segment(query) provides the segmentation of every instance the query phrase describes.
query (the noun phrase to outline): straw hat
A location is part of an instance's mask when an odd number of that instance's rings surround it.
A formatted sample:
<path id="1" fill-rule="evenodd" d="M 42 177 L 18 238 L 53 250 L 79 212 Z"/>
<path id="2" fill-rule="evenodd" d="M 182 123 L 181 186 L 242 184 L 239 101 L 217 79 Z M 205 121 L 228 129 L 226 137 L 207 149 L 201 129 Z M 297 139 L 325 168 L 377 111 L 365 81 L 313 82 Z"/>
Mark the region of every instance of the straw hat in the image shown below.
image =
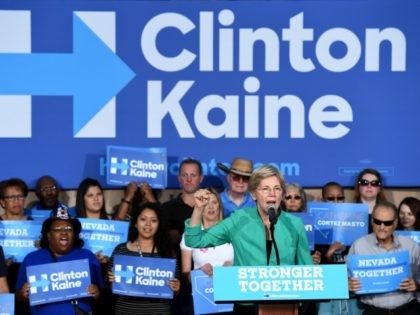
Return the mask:
<path id="1" fill-rule="evenodd" d="M 217 167 L 219 168 L 226 173 L 231 173 L 242 176 L 250 177 L 253 171 L 253 162 L 250 160 L 237 157 L 232 162 L 230 168 L 221 163 L 217 163 Z"/>

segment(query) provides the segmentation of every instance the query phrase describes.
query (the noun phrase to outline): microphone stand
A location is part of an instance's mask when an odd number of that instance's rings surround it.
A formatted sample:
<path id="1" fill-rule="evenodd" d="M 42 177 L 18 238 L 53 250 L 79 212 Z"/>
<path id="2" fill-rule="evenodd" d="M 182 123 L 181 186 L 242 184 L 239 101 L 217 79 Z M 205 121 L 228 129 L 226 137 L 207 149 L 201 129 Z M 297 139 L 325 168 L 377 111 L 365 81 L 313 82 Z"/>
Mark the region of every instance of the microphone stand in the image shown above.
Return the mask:
<path id="1" fill-rule="evenodd" d="M 275 237 L 274 238 L 274 233 L 275 225 L 277 221 L 277 219 L 275 211 L 272 207 L 268 210 L 268 214 L 270 223 L 270 228 L 271 238 L 274 246 L 276 258 L 277 265 L 280 265 L 280 261 L 279 252 Z"/>

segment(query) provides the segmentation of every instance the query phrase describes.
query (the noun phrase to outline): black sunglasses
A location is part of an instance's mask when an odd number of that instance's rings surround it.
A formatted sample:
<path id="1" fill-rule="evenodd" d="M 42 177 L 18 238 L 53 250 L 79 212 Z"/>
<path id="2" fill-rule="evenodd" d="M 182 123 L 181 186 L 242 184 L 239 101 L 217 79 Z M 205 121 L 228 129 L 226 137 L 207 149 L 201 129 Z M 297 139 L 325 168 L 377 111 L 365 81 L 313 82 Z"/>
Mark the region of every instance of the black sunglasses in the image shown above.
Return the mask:
<path id="1" fill-rule="evenodd" d="M 395 220 L 384 221 L 376 219 L 377 218 L 372 218 L 374 223 L 375 224 L 379 226 L 383 224 L 386 226 L 391 226 L 394 222 Z"/>
<path id="2" fill-rule="evenodd" d="M 285 195 L 285 200 L 290 200 L 292 199 L 297 200 L 301 200 L 302 198 L 301 196 L 297 195 L 287 195 L 286 197 Z"/>
<path id="3" fill-rule="evenodd" d="M 371 185 L 373 187 L 379 187 L 381 184 L 382 183 L 378 180 L 374 180 L 370 181 L 365 179 L 363 179 L 358 182 L 360 186 L 367 186 Z"/>
<path id="4" fill-rule="evenodd" d="M 345 197 L 343 196 L 339 196 L 335 197 L 327 197 L 326 200 L 329 201 L 344 201 L 345 199 Z"/>

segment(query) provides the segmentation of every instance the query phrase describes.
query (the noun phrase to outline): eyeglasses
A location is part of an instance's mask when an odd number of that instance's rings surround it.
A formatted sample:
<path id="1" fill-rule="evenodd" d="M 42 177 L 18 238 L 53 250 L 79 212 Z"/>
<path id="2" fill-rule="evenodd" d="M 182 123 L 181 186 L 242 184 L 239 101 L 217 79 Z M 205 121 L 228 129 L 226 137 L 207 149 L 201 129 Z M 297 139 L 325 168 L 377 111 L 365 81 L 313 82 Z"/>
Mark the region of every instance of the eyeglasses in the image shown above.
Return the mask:
<path id="1" fill-rule="evenodd" d="M 285 195 L 285 200 L 289 200 L 293 199 L 296 200 L 300 200 L 303 198 L 299 195 L 287 195 L 286 197 Z"/>
<path id="2" fill-rule="evenodd" d="M 273 193 L 274 194 L 281 194 L 282 190 L 283 189 L 279 186 L 276 186 L 272 188 L 268 187 L 257 188 L 257 190 L 261 192 L 264 195 L 269 195 L 272 191 Z"/>
<path id="3" fill-rule="evenodd" d="M 49 229 L 53 232 L 57 232 L 59 233 L 66 232 L 71 232 L 73 231 L 73 227 L 69 226 L 65 226 L 61 227 L 57 227 Z"/>
<path id="4" fill-rule="evenodd" d="M 52 192 L 56 191 L 57 187 L 55 186 L 48 186 L 40 188 L 40 192 Z"/>
<path id="5" fill-rule="evenodd" d="M 375 224 L 379 226 L 383 224 L 386 226 L 390 226 L 393 225 L 393 224 L 395 220 L 384 221 L 374 218 L 372 218 L 372 219 L 374 223 Z"/>
<path id="6" fill-rule="evenodd" d="M 339 196 L 335 197 L 326 197 L 325 199 L 328 201 L 334 202 L 335 201 L 344 201 L 345 199 L 345 197 L 343 196 Z"/>
<path id="7" fill-rule="evenodd" d="M 382 183 L 378 180 L 374 180 L 370 181 L 365 179 L 363 179 L 358 182 L 360 186 L 367 186 L 371 185 L 373 187 L 379 187 L 381 184 Z"/>
<path id="8" fill-rule="evenodd" d="M 13 202 L 19 201 L 23 201 L 25 198 L 25 196 L 21 195 L 14 195 L 10 196 L 5 196 L 2 198 L 8 201 L 15 201 Z"/>
<path id="9" fill-rule="evenodd" d="M 240 182 L 242 180 L 244 182 L 249 182 L 249 177 L 233 174 L 231 176 L 232 180 L 236 182 Z"/>

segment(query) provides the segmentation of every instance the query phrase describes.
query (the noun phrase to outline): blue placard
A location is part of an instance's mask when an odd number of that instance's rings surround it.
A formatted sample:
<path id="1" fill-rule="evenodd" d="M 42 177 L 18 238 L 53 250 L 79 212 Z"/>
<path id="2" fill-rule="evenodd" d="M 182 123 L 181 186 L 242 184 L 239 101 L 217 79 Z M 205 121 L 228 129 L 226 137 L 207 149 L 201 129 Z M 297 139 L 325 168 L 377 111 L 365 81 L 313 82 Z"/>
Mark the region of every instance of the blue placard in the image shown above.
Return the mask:
<path id="1" fill-rule="evenodd" d="M 12 294 L 0 293 L 0 315 L 13 315 L 15 314 L 14 309 L 15 301 L 15 294 Z"/>
<path id="2" fill-rule="evenodd" d="M 362 288 L 354 293 L 358 294 L 368 294 L 389 292 L 399 290 L 401 280 L 408 278 L 410 273 L 409 264 L 409 251 L 402 251 L 396 253 L 369 255 L 349 255 L 347 262 L 350 276 L 357 278 L 360 280 Z"/>
<path id="3" fill-rule="evenodd" d="M 35 246 L 35 242 L 40 240 L 40 236 L 42 225 L 41 221 L 24 220 L 12 221 L 2 220 L 0 223 L 0 244 L 3 248 L 6 259 L 12 257 L 15 262 L 22 262 L 23 258 L 29 253 L 37 249 Z"/>
<path id="4" fill-rule="evenodd" d="M 43 222 L 44 221 L 51 216 L 51 209 L 40 209 L 32 208 L 30 209 L 25 209 L 25 215 L 29 216 L 34 220 Z"/>
<path id="5" fill-rule="evenodd" d="M 314 217 L 315 237 L 315 244 L 328 245 L 338 241 L 349 247 L 356 239 L 357 239 L 367 234 L 369 221 L 368 216 L 368 207 L 366 204 L 358 203 L 328 203 L 308 202 L 308 212 L 312 213 Z"/>
<path id="6" fill-rule="evenodd" d="M 364 168 L 376 168 L 383 174 L 386 186 L 418 186 L 418 174 L 412 168 L 420 159 L 420 150 L 411 144 L 409 135 L 418 135 L 420 67 L 420 47 L 417 43 L 420 36 L 420 2 L 395 0 L 381 1 L 135 1 L 114 0 L 104 1 L 61 0 L 58 6 L 55 1 L 0 1 L 0 28 L 9 30 L 0 34 L 0 146 L 9 150 L 0 156 L 3 178 L 20 177 L 33 187 L 41 171 L 47 170 L 61 181 L 65 188 L 76 188 L 83 177 L 97 178 L 106 186 L 106 145 L 125 145 L 135 147 L 166 147 L 168 154 L 168 187 L 178 187 L 177 174 L 179 162 L 189 156 L 202 160 L 205 178 L 217 185 L 226 175 L 216 167 L 217 162 L 229 163 L 236 154 L 252 159 L 256 167 L 266 162 L 276 165 L 291 182 L 297 182 L 307 187 L 319 187 L 333 178 L 346 186 L 354 185 L 356 174 Z M 384 121 L 392 121 L 393 129 L 386 124 L 371 125 L 371 119 L 378 112 Z M 272 154 L 273 147 L 284 147 L 280 155 Z M 394 149 L 383 155 L 384 142 Z M 51 116 L 60 127 L 52 127 Z M 317 152 L 315 158 L 306 152 Z M 37 159 L 35 164 L 32 156 L 35 151 Z"/>
<path id="7" fill-rule="evenodd" d="M 314 250 L 315 239 L 314 218 L 312 213 L 304 212 L 289 212 L 292 214 L 299 217 L 302 220 L 305 227 L 307 237 L 310 250 Z"/>
<path id="8" fill-rule="evenodd" d="M 175 277 L 176 259 L 143 257 L 137 257 L 122 255 L 114 255 L 114 268 L 115 282 L 113 283 L 112 290 L 114 294 L 145 297 L 152 298 L 156 298 L 173 299 L 173 292 L 168 285 L 168 280 Z"/>
<path id="9" fill-rule="evenodd" d="M 209 276 L 202 271 L 198 269 L 191 271 L 191 279 L 193 300 L 194 310 L 194 314 L 208 314 L 224 312 L 229 312 L 233 311 L 233 304 L 229 303 L 221 303 L 217 304 L 214 302 L 213 285 L 213 278 Z"/>
<path id="10" fill-rule="evenodd" d="M 167 159 L 166 148 L 139 148 L 115 146 L 107 146 L 107 153 L 108 168 L 107 177 L 107 183 L 110 185 L 126 185 L 132 181 L 139 182 L 144 181 L 150 184 L 151 187 L 159 189 L 167 188 Z"/>
<path id="11" fill-rule="evenodd" d="M 79 237 L 84 240 L 84 247 L 95 253 L 101 252 L 101 255 L 110 256 L 115 247 L 119 244 L 127 241 L 129 222 L 124 221 L 120 221 L 96 219 L 78 218 L 82 226 L 82 230 Z"/>
<path id="12" fill-rule="evenodd" d="M 416 242 L 416 243 L 420 245 L 420 231 L 415 231 L 399 230 L 395 230 L 394 233 L 398 235 L 404 236 L 410 238 Z"/>
<path id="13" fill-rule="evenodd" d="M 88 286 L 91 284 L 91 279 L 88 259 L 79 259 L 81 260 L 76 260 L 29 266 L 26 269 L 28 280 L 30 284 L 29 298 L 31 306 L 35 305 L 44 304 L 60 301 L 90 296 L 90 295 L 87 291 Z"/>
<path id="14" fill-rule="evenodd" d="M 349 295 L 348 288 L 347 270 L 345 265 L 341 264 L 334 265 L 319 265 L 315 266 L 311 265 L 281 266 L 252 266 L 230 267 L 215 267 L 213 271 L 214 285 L 214 301 L 250 301 L 273 300 L 338 299 L 347 299 Z"/>

